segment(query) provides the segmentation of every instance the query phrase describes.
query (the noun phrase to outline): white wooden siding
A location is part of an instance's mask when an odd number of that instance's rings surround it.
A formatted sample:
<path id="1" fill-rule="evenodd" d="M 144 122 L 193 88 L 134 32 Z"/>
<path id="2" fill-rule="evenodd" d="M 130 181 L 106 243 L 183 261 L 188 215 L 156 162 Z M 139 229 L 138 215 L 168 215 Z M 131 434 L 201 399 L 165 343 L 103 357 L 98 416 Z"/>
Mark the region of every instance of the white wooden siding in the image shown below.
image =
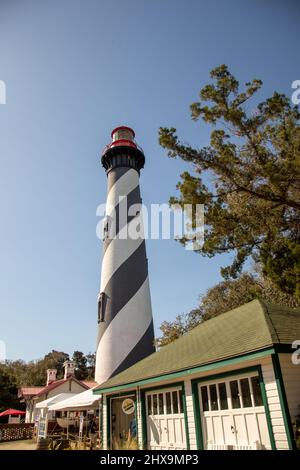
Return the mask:
<path id="1" fill-rule="evenodd" d="M 292 363 L 292 358 L 291 354 L 287 353 L 285 354 L 280 354 L 279 357 L 284 384 L 285 388 L 286 396 L 288 403 L 289 410 L 292 422 L 293 422 L 296 416 L 300 414 L 300 364 L 296 365 Z"/>
<path id="2" fill-rule="evenodd" d="M 143 447 L 142 422 L 141 404 L 140 397 L 140 392 L 138 389 L 137 394 L 137 432 L 138 446 L 141 451 Z"/>
<path id="3" fill-rule="evenodd" d="M 104 450 L 108 450 L 107 439 L 107 424 L 108 426 L 107 419 L 107 400 L 106 395 L 103 395 L 103 427 L 102 425 L 103 431 L 102 440 L 103 444 L 103 448 Z"/>
<path id="4" fill-rule="evenodd" d="M 276 449 L 281 450 L 289 449 L 289 446 L 286 433 L 285 428 L 280 402 L 277 385 L 276 381 L 272 362 L 271 358 L 267 358 L 269 359 L 262 364 L 262 368 L 263 380 L 264 380 L 267 398 L 271 419 L 276 448 Z"/>

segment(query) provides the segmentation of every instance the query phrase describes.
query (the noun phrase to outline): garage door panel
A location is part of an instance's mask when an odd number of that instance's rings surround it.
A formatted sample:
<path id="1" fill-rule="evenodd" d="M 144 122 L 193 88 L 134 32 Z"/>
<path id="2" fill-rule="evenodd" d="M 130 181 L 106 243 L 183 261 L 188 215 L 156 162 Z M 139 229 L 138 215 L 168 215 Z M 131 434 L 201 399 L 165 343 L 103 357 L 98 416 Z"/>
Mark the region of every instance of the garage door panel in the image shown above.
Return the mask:
<path id="1" fill-rule="evenodd" d="M 264 413 L 259 413 L 257 416 L 259 427 L 262 448 L 268 449 L 272 448 L 271 447 L 268 428 L 266 420 L 265 415 Z"/>
<path id="2" fill-rule="evenodd" d="M 152 392 L 146 393 L 147 415 L 148 443 L 148 448 L 154 450 L 181 450 L 186 449 L 186 441 L 185 424 L 182 401 L 182 392 L 180 388 L 176 389 L 172 388 L 169 390 L 165 390 L 157 392 Z"/>
<path id="3" fill-rule="evenodd" d="M 206 420 L 207 434 L 207 440 L 208 442 L 213 441 L 213 442 L 215 441 L 213 425 L 212 418 L 210 415 Z"/>
<path id="4" fill-rule="evenodd" d="M 236 439 L 237 445 L 240 446 L 245 445 L 249 445 L 250 443 L 248 439 L 247 427 L 246 426 L 245 418 L 244 414 L 234 414 L 233 417 L 233 425 L 234 429 L 233 429 Z"/>
<path id="5" fill-rule="evenodd" d="M 245 414 L 246 428 L 247 426 L 248 435 L 248 439 L 250 444 L 253 443 L 260 442 L 261 437 L 260 436 L 259 428 L 259 424 L 257 420 L 257 415 L 253 414 Z"/>
<path id="6" fill-rule="evenodd" d="M 173 443 L 175 442 L 174 422 L 174 419 L 170 417 L 168 417 L 165 421 L 164 436 L 166 436 L 166 441 Z"/>
<path id="7" fill-rule="evenodd" d="M 199 395 L 201 412 L 202 418 L 205 447 L 211 449 L 223 448 L 244 449 L 270 448 L 270 442 L 265 410 L 263 405 L 258 375 L 254 373 L 247 377 L 246 374 L 225 379 L 208 382 L 199 384 Z"/>
<path id="8" fill-rule="evenodd" d="M 223 425 L 221 416 L 213 416 L 212 419 L 212 424 L 214 431 L 214 436 L 215 442 L 224 444 L 223 443 Z"/>
<path id="9" fill-rule="evenodd" d="M 235 444 L 235 440 L 234 435 L 232 432 L 231 425 L 232 427 L 232 421 L 231 416 L 227 414 L 227 415 L 222 416 L 223 437 L 222 442 L 219 443 L 224 444 L 233 445 Z"/>
<path id="10" fill-rule="evenodd" d="M 180 418 L 174 418 L 173 423 L 173 430 L 174 430 L 173 434 L 173 438 L 172 442 L 174 442 L 178 443 L 182 442 L 182 431 Z"/>
<path id="11" fill-rule="evenodd" d="M 153 419 L 154 418 L 148 417 L 148 428 L 147 426 L 148 433 L 148 437 L 149 437 L 151 442 L 153 443 L 157 443 L 158 444 L 160 439 L 159 435 L 159 431 L 157 426 Z"/>
<path id="12" fill-rule="evenodd" d="M 185 425 L 184 418 L 179 418 L 174 421 L 175 432 L 175 442 L 177 442 L 181 444 L 181 449 L 184 444 L 185 434 Z"/>

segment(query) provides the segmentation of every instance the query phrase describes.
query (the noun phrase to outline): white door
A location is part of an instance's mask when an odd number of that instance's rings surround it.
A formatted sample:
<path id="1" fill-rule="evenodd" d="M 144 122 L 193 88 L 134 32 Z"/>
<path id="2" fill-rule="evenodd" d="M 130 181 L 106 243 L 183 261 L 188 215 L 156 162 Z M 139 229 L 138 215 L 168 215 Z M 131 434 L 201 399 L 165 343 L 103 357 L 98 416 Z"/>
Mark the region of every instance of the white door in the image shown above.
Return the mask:
<path id="1" fill-rule="evenodd" d="M 201 411 L 204 445 L 206 449 L 271 449 L 265 410 L 263 404 L 258 377 L 256 373 L 235 377 L 199 384 L 199 397 L 201 405 Z"/>
<path id="2" fill-rule="evenodd" d="M 147 432 L 148 442 L 147 448 L 151 450 L 179 450 L 186 449 L 186 441 L 185 424 L 183 408 L 183 401 L 182 390 L 179 388 L 172 388 L 146 393 Z"/>

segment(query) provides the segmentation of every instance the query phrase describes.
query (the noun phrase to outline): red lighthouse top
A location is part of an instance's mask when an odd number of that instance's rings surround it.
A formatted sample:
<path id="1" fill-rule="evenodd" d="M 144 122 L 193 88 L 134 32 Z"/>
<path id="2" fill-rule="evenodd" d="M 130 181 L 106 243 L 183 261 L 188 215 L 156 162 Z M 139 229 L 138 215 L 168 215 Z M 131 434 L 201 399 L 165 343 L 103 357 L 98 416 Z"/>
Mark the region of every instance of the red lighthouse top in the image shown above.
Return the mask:
<path id="1" fill-rule="evenodd" d="M 120 126 L 116 128 L 111 132 L 112 142 L 109 146 L 111 148 L 118 146 L 127 146 L 136 148 L 138 146 L 137 145 L 134 140 L 135 134 L 135 132 L 130 128 L 126 126 Z"/>
<path id="2" fill-rule="evenodd" d="M 117 132 L 118 134 L 121 133 L 122 135 L 122 131 L 124 131 L 124 135 L 131 135 L 133 139 L 135 137 L 135 133 L 134 130 L 126 126 L 118 126 L 120 127 L 116 127 L 111 133 L 112 140 L 113 138 L 114 140 L 114 136 Z"/>
<path id="3" fill-rule="evenodd" d="M 107 173 L 113 168 L 120 167 L 128 167 L 136 169 L 138 172 L 144 167 L 145 159 L 144 152 L 135 141 L 135 134 L 134 130 L 126 126 L 119 126 L 112 131 L 111 134 L 112 142 L 105 147 L 102 153 L 101 161 Z"/>

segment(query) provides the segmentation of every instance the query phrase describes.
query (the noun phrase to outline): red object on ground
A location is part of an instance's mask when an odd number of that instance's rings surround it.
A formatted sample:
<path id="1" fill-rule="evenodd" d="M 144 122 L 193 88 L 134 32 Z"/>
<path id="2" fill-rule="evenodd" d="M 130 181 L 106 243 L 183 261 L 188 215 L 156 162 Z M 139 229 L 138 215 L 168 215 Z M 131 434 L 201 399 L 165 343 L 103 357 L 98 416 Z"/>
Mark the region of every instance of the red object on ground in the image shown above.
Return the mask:
<path id="1" fill-rule="evenodd" d="M 9 416 L 9 415 L 13 416 L 20 415 L 24 415 L 25 413 L 25 411 L 22 411 L 14 409 L 8 409 L 0 413 L 0 417 L 5 416 Z"/>

